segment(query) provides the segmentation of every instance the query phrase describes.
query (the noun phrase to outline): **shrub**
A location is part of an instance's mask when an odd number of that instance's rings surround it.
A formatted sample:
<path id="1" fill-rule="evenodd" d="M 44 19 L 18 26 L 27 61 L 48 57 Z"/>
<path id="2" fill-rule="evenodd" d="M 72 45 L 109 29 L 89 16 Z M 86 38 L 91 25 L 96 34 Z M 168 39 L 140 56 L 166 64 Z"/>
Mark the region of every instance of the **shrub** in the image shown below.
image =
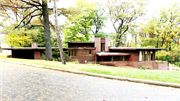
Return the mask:
<path id="1" fill-rule="evenodd" d="M 138 69 L 147 69 L 147 67 L 145 66 L 138 66 Z"/>

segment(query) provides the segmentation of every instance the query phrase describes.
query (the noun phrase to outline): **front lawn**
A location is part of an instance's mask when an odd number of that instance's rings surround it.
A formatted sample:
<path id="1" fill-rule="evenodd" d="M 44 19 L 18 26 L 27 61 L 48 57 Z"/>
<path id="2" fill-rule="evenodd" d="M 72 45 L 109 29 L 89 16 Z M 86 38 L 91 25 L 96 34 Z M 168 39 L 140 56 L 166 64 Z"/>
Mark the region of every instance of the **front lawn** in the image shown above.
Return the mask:
<path id="1" fill-rule="evenodd" d="M 101 74 L 105 74 L 109 75 L 125 77 L 135 78 L 149 80 L 160 81 L 165 82 L 176 83 L 180 84 L 180 72 L 178 71 L 170 71 L 146 70 L 142 70 L 129 68 L 117 67 L 108 66 L 104 66 L 97 64 L 76 64 L 68 61 L 66 65 L 62 65 L 61 62 L 49 61 L 41 60 L 23 59 L 11 58 L 7 58 L 7 55 L 5 54 L 0 54 L 0 59 L 12 61 L 21 62 L 31 64 L 33 64 L 47 66 L 59 68 L 66 69 L 74 70 L 88 72 Z"/>

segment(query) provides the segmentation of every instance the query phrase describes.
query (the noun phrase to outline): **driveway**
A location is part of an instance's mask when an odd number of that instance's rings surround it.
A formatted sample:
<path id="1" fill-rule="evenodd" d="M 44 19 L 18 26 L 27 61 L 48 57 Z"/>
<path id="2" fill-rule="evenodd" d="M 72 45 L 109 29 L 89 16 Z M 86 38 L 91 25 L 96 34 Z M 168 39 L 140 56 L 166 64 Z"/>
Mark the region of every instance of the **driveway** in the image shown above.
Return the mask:
<path id="1" fill-rule="evenodd" d="M 152 85 L 122 81 L 107 79 L 94 77 L 63 72 L 45 69 L 39 68 L 20 65 L 7 63 L 0 61 L 0 101 L 11 101 L 15 100 L 19 101 L 23 100 L 24 101 L 104 101 L 160 101 L 180 101 L 180 89 L 176 88 L 164 87 Z"/>

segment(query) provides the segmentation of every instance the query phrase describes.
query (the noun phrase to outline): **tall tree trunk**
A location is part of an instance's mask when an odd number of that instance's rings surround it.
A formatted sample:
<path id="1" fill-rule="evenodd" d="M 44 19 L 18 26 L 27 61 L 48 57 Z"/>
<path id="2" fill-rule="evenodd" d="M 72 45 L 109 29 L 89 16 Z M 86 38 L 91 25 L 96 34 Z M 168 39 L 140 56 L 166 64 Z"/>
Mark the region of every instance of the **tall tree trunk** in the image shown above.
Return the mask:
<path id="1" fill-rule="evenodd" d="M 47 0 L 42 0 L 42 6 L 43 4 L 42 8 L 43 12 L 42 10 L 44 21 L 44 27 L 45 39 L 46 53 L 46 60 L 48 60 L 52 61 L 52 50 L 50 38 L 50 33 L 49 18 L 48 11 Z"/>
<path id="2" fill-rule="evenodd" d="M 137 33 L 135 36 L 135 47 L 137 47 Z"/>
<path id="3" fill-rule="evenodd" d="M 58 24 L 57 15 L 57 11 L 56 4 L 56 0 L 54 0 L 54 13 L 55 23 L 55 27 L 57 38 L 59 48 L 61 59 L 62 64 L 66 64 L 64 53 L 63 51 L 61 39 L 58 27 L 57 22 Z"/>
<path id="4" fill-rule="evenodd" d="M 116 42 L 115 47 L 120 47 L 118 46 L 122 45 L 122 39 L 121 41 L 122 35 L 118 36 L 120 35 L 116 35 Z M 118 32 L 117 34 L 119 34 Z"/>

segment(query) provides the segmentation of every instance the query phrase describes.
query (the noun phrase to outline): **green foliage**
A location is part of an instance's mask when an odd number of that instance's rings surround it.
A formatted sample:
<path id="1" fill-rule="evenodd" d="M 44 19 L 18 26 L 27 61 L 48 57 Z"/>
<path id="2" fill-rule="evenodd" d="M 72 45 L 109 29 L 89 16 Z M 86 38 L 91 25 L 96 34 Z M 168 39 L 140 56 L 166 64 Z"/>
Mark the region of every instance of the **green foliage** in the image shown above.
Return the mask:
<path id="1" fill-rule="evenodd" d="M 167 61 L 170 63 L 175 64 L 176 66 L 180 66 L 178 64 L 180 63 L 179 60 L 180 60 L 179 55 L 180 57 L 180 53 L 173 53 L 173 51 L 165 51 L 164 50 L 156 52 L 156 57 L 158 60 Z"/>
<path id="2" fill-rule="evenodd" d="M 173 63 L 177 66 L 180 66 L 180 62 L 175 62 Z"/>
<path id="3" fill-rule="evenodd" d="M 142 25 L 141 31 L 140 34 L 142 42 L 141 43 L 142 46 L 147 46 L 151 45 L 153 47 L 158 47 L 156 48 L 162 47 L 167 48 L 167 50 L 171 51 L 174 44 L 175 46 L 178 42 L 179 37 L 180 39 L 180 23 L 179 25 L 180 17 L 180 3 L 176 3 L 178 4 L 172 4 L 168 7 L 161 9 L 159 15 L 157 17 L 153 17 L 147 24 Z M 148 44 L 149 43 L 151 44 Z"/>
<path id="4" fill-rule="evenodd" d="M 52 51 L 53 61 L 61 61 L 59 49 L 56 49 Z M 69 61 L 69 57 L 68 56 L 65 52 L 64 50 L 64 52 L 65 60 L 68 61 Z"/>
<path id="5" fill-rule="evenodd" d="M 149 69 L 145 66 L 138 66 L 138 69 Z"/>
<path id="6" fill-rule="evenodd" d="M 61 61 L 61 59 L 59 49 L 56 49 L 52 51 L 53 61 Z M 68 61 L 70 60 L 70 56 L 69 58 L 65 51 L 64 52 L 65 60 Z M 46 58 L 45 54 L 42 54 L 41 58 L 44 60 L 46 60 Z"/>
<path id="7" fill-rule="evenodd" d="M 95 16 L 92 11 L 93 11 L 94 8 L 92 8 L 93 5 L 89 3 L 86 2 L 86 0 L 78 0 L 76 3 L 77 6 L 83 8 L 84 10 L 84 12 L 78 15 L 74 16 L 69 15 L 70 21 L 66 21 L 68 27 L 66 27 L 66 29 L 64 31 L 65 40 L 66 42 L 71 41 L 71 42 L 74 41 L 89 41 L 90 36 L 91 36 L 90 32 L 92 24 L 92 22 L 90 22 L 91 18 Z"/>
<path id="8" fill-rule="evenodd" d="M 6 35 L 4 38 L 5 41 L 3 42 L 6 43 L 10 46 L 13 47 L 23 47 L 21 46 L 25 47 L 28 46 L 33 42 L 32 38 L 36 37 L 37 31 L 38 30 L 33 29 L 35 30 L 30 30 L 26 28 L 16 29 L 14 29 L 15 24 L 10 25 L 12 26 L 7 26 L 2 29 L 1 32 L 2 33 Z"/>
<path id="9" fill-rule="evenodd" d="M 34 27 L 33 29 L 37 30 L 37 34 L 36 37 L 32 37 L 33 42 L 34 42 L 38 43 L 38 47 L 45 47 L 45 38 L 44 31 L 44 27 Z M 51 32 L 51 46 L 54 47 L 58 47 L 57 41 L 55 33 Z M 29 47 L 30 47 L 30 46 L 29 45 Z"/>
<path id="10" fill-rule="evenodd" d="M 84 12 L 83 12 L 79 14 L 74 16 L 70 15 L 67 17 L 71 20 L 67 20 L 66 23 L 66 27 L 63 32 L 64 34 L 64 38 L 65 38 L 64 42 L 82 41 L 87 42 L 85 41 L 90 41 L 90 36 L 91 38 L 94 33 L 94 35 L 97 34 L 104 24 L 105 17 L 103 17 L 103 12 L 99 13 L 100 9 L 100 8 L 97 9 L 96 7 L 100 7 L 93 3 L 88 3 L 87 0 L 78 0 L 76 3 L 77 7 L 82 8 Z M 93 34 L 90 33 L 92 30 Z"/>
<path id="11" fill-rule="evenodd" d="M 115 39 L 116 43 L 116 47 L 120 46 L 121 44 L 122 46 L 125 41 L 122 39 L 125 39 L 127 31 L 128 32 L 132 32 L 135 27 L 137 27 L 135 21 L 138 18 L 144 15 L 146 10 L 145 7 L 147 3 L 147 1 L 143 0 L 108 0 L 108 4 L 107 5 L 109 12 L 110 19 L 114 28 L 115 32 L 116 30 L 116 35 Z"/>
<path id="12" fill-rule="evenodd" d="M 162 8 L 160 11 L 158 16 L 154 17 L 147 23 L 142 25 L 140 30 L 141 42 L 140 41 L 141 46 L 146 47 L 166 48 L 167 48 L 167 51 L 161 51 L 157 52 L 157 59 L 158 59 L 170 62 L 170 63 L 174 63 L 178 61 L 179 61 L 178 56 L 180 56 L 180 44 L 179 46 L 180 40 L 180 26 L 179 21 L 180 23 L 180 3 L 175 3 L 177 4 L 172 4 L 168 7 Z"/>
<path id="13" fill-rule="evenodd" d="M 100 38 L 105 38 L 109 36 L 103 32 L 100 32 L 96 34 L 95 33 L 95 37 Z"/>

